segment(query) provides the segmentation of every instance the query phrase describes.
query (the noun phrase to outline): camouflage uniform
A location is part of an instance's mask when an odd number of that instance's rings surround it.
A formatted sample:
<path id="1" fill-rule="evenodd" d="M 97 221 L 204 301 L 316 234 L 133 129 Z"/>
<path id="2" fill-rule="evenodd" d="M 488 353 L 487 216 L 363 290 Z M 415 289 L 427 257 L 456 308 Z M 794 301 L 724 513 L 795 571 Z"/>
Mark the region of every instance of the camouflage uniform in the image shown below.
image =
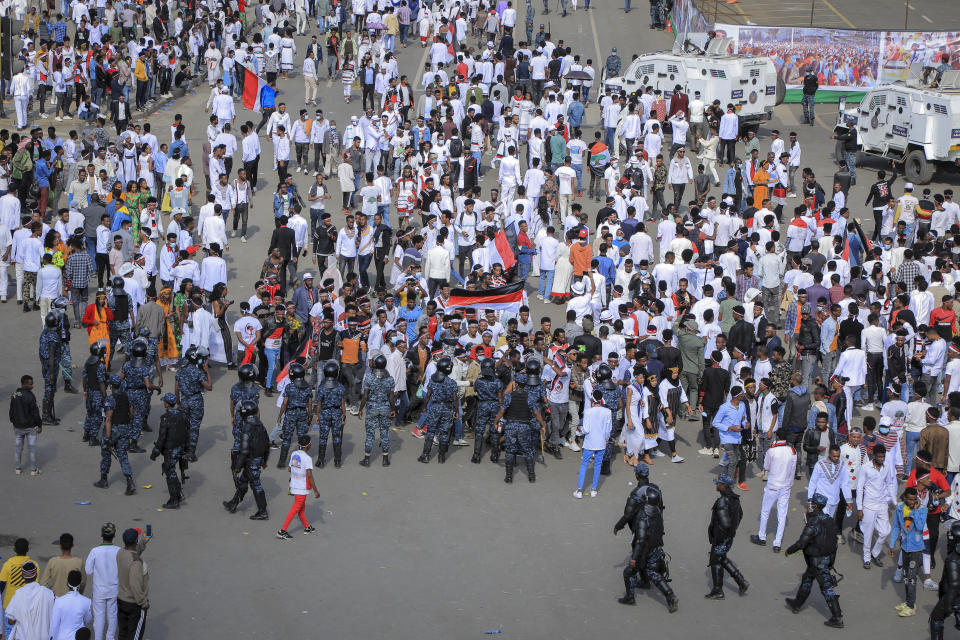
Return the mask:
<path id="1" fill-rule="evenodd" d="M 309 430 L 309 417 L 307 413 L 307 406 L 313 395 L 313 391 L 308 384 L 304 384 L 303 389 L 297 386 L 297 381 L 292 381 L 284 387 L 283 397 L 287 399 L 287 404 L 283 418 L 283 422 L 281 438 L 282 448 L 289 449 L 294 432 L 299 436 L 306 435 Z M 288 461 L 284 460 L 284 464 Z"/>
<path id="2" fill-rule="evenodd" d="M 318 388 L 316 401 L 319 407 L 319 445 L 325 448 L 332 430 L 332 444 L 337 448 L 342 442 L 343 425 L 341 408 L 342 400 L 345 395 L 345 387 L 338 382 L 334 388 L 325 387 L 322 383 Z"/>
<path id="3" fill-rule="evenodd" d="M 190 424 L 188 443 L 188 448 L 191 452 L 196 449 L 199 437 L 200 426 L 204 415 L 204 402 L 202 394 L 203 384 L 206 380 L 206 375 L 199 365 L 183 361 L 181 368 L 176 373 L 176 380 L 178 384 L 180 399 L 180 407 L 184 412 Z"/>
<path id="4" fill-rule="evenodd" d="M 105 384 L 107 379 L 106 368 L 102 361 L 95 362 L 97 363 L 85 365 L 81 375 L 87 382 L 87 388 L 85 404 L 86 412 L 84 423 L 84 433 L 90 438 L 97 438 L 103 421 L 104 397 L 100 390 L 102 384 Z"/>
<path id="5" fill-rule="evenodd" d="M 102 476 L 109 473 L 111 465 L 111 458 L 114 452 L 120 464 L 122 472 L 125 476 L 132 476 L 132 469 L 129 462 L 128 451 L 130 444 L 133 439 L 133 427 L 127 423 L 111 423 L 111 438 L 104 437 L 101 442 L 101 455 L 100 472 Z M 104 411 L 116 411 L 118 404 L 118 394 L 126 397 L 130 413 L 134 412 L 133 403 L 128 394 L 117 390 L 104 400 Z M 113 446 L 113 453 L 110 451 Z"/>
<path id="6" fill-rule="evenodd" d="M 150 411 L 150 399 L 151 393 L 144 383 L 144 378 L 152 378 L 154 371 L 153 367 L 145 364 L 141 366 L 133 366 L 132 361 L 124 362 L 122 369 L 124 377 L 124 383 L 123 387 L 127 394 L 133 412 L 133 416 L 130 426 L 131 440 L 138 441 L 142 432 L 146 429 L 147 421 Z"/>
<path id="7" fill-rule="evenodd" d="M 48 402 L 51 394 L 55 392 L 62 353 L 62 344 L 58 329 L 54 328 L 50 329 L 45 328 L 42 332 L 39 339 L 39 355 L 44 383 L 44 404 Z M 51 357 L 54 362 L 52 368 L 50 363 Z"/>
<path id="8" fill-rule="evenodd" d="M 453 424 L 454 407 L 457 401 L 458 389 L 456 382 L 449 377 L 445 377 L 443 381 L 438 383 L 431 381 L 429 387 L 431 394 L 430 403 L 426 415 L 425 426 L 427 430 L 426 438 L 431 442 L 435 436 L 439 439 L 441 446 L 446 446 L 449 438 L 450 428 Z"/>
<path id="9" fill-rule="evenodd" d="M 131 341 L 131 333 L 129 317 L 117 318 L 117 300 L 113 293 L 108 294 L 108 307 L 114 315 L 114 320 L 109 323 L 109 329 L 110 347 L 109 352 L 111 363 L 117 351 L 117 345 L 118 341 L 124 347 L 125 353 Z M 125 306 L 129 307 L 133 303 L 127 295 L 123 294 L 127 299 L 125 305 L 122 302 L 120 307 Z"/>
<path id="10" fill-rule="evenodd" d="M 364 450 L 365 454 L 370 454 L 374 444 L 376 432 L 379 427 L 382 453 L 389 453 L 389 431 L 391 424 L 390 410 L 391 412 L 390 398 L 395 386 L 395 381 L 390 375 L 380 378 L 369 372 L 363 379 L 363 385 L 369 392 L 366 409 Z"/>
<path id="11" fill-rule="evenodd" d="M 499 395 L 503 388 L 503 384 L 495 377 L 489 379 L 481 377 L 474 382 L 478 400 L 475 424 L 475 439 L 481 439 L 489 426 L 492 432 L 494 427 L 493 422 L 500 407 L 499 402 Z"/>

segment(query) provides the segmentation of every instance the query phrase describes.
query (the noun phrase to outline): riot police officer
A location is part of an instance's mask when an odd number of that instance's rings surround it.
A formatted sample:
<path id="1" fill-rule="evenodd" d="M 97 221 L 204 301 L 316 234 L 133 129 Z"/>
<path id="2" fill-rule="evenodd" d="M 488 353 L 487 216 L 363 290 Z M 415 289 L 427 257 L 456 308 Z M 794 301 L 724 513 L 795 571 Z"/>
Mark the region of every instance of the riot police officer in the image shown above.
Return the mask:
<path id="1" fill-rule="evenodd" d="M 205 408 L 202 394 L 203 390 L 209 391 L 213 389 L 205 348 L 191 346 L 187 351 L 179 369 L 175 375 L 175 392 L 179 400 L 179 404 L 190 424 L 188 441 L 183 458 L 190 462 L 197 462 L 196 451 L 198 443 L 200 428 Z"/>
<path id="2" fill-rule="evenodd" d="M 107 300 L 109 308 L 113 315 L 113 319 L 109 324 L 109 331 L 110 343 L 108 369 L 111 365 L 117 350 L 118 341 L 125 350 L 129 345 L 131 328 L 134 319 L 133 308 L 133 302 L 125 291 L 124 280 L 121 276 L 115 276 L 111 281 L 112 288 Z"/>
<path id="3" fill-rule="evenodd" d="M 617 442 L 622 428 L 619 415 L 623 405 L 623 395 L 619 385 L 613 379 L 613 372 L 609 365 L 603 363 L 598 366 L 596 373 L 596 378 L 603 397 L 603 405 L 611 411 L 611 419 L 613 428 L 609 437 L 601 464 L 601 475 L 611 475 L 611 462 L 614 456 Z"/>
<path id="4" fill-rule="evenodd" d="M 717 600 L 724 599 L 723 585 L 724 569 L 738 585 L 740 595 L 744 595 L 750 585 L 727 555 L 743 515 L 739 497 L 732 490 L 735 483 L 731 477 L 723 473 L 713 480 L 720 495 L 713 504 L 711 520 L 708 529 L 708 536 L 711 546 L 709 558 L 709 566 L 712 582 L 712 589 L 704 598 Z"/>
<path id="5" fill-rule="evenodd" d="M 944 562 L 942 577 L 939 584 L 938 599 L 937 603 L 931 612 L 929 620 L 930 636 L 931 640 L 943 640 L 944 619 L 952 612 L 957 616 L 957 605 L 960 594 L 960 551 L 957 547 L 957 543 L 960 539 L 960 521 L 954 520 L 948 530 L 947 543 L 947 555 Z"/>
<path id="6" fill-rule="evenodd" d="M 230 408 L 233 442 L 231 450 L 231 464 L 236 456 L 236 453 L 239 449 L 242 424 L 242 419 L 239 412 L 239 408 L 244 401 L 249 400 L 259 406 L 259 391 L 256 381 L 258 374 L 255 364 L 245 363 L 238 368 L 238 382 L 233 385 L 230 392 Z"/>
<path id="7" fill-rule="evenodd" d="M 167 392 L 162 399 L 166 411 L 160 418 L 157 438 L 150 456 L 150 460 L 155 460 L 162 454 L 164 459 L 161 468 L 167 483 L 169 498 L 168 502 L 161 506 L 165 509 L 177 509 L 183 499 L 182 486 L 177 470 L 188 442 L 189 421 L 184 411 L 176 408 L 177 402 L 176 394 Z"/>
<path id="8" fill-rule="evenodd" d="M 634 522 L 638 512 L 642 509 L 640 497 L 643 493 L 643 488 L 647 486 L 653 487 L 659 491 L 659 487 L 654 483 L 649 482 L 649 466 L 643 463 L 639 463 L 634 467 L 635 477 L 637 484 L 631 492 L 626 501 L 623 514 L 615 525 L 614 530 L 615 536 L 625 526 L 629 526 L 632 533 L 634 530 Z"/>
<path id="9" fill-rule="evenodd" d="M 329 360 L 322 366 L 323 380 L 317 389 L 315 405 L 316 421 L 319 427 L 319 438 L 318 457 L 315 465 L 322 469 L 325 465 L 325 457 L 328 439 L 332 435 L 332 441 L 334 456 L 334 466 L 339 469 L 342 464 L 342 436 L 346 415 L 345 387 L 339 380 L 339 364 L 334 360 Z"/>
<path id="10" fill-rule="evenodd" d="M 539 362 L 535 360 L 527 361 L 525 372 L 517 373 L 504 390 L 502 405 L 495 419 L 495 424 L 504 417 L 505 483 L 512 483 L 515 463 L 518 454 L 525 459 L 529 482 L 535 482 L 533 442 L 531 425 L 536 422 L 541 428 L 545 427 L 540 411 L 540 398 L 542 394 L 542 385 L 538 394 L 534 384 L 531 394 L 527 392 L 528 377 L 539 378 Z"/>
<path id="11" fill-rule="evenodd" d="M 44 394 L 42 402 L 42 423 L 46 425 L 58 425 L 60 420 L 56 419 L 53 407 L 62 352 L 62 344 L 56 316 L 52 311 L 46 315 L 44 321 L 45 325 L 39 339 L 39 355 L 44 383 Z"/>
<path id="12" fill-rule="evenodd" d="M 493 421 L 503 401 L 503 385 L 496 375 L 496 366 L 493 358 L 484 358 L 480 364 L 481 375 L 474 384 L 477 396 L 477 404 L 476 417 L 474 421 L 475 441 L 474 446 L 475 450 L 470 462 L 476 463 L 480 462 L 482 455 L 483 440 L 488 427 L 491 447 L 491 461 L 496 463 L 499 446 L 499 436 L 496 432 L 496 425 Z"/>
<path id="13" fill-rule="evenodd" d="M 61 355 L 60 364 L 62 369 L 64 380 L 64 392 L 74 394 L 79 392 L 73 385 L 72 362 L 72 355 L 70 347 L 71 331 L 71 324 L 66 312 L 69 301 L 65 296 L 59 296 L 53 300 L 51 312 L 57 317 L 57 327 L 61 341 Z"/>
<path id="14" fill-rule="evenodd" d="M 147 422 L 150 411 L 150 396 L 155 387 L 152 382 L 152 367 L 147 360 L 148 345 L 145 340 L 137 339 L 130 347 L 131 358 L 122 367 L 121 374 L 133 413 L 131 424 L 132 443 L 129 450 L 134 453 L 142 453 L 146 450 L 141 448 L 138 443 L 141 433 L 152 431 Z"/>
<path id="15" fill-rule="evenodd" d="M 381 354 L 373 359 L 371 372 L 366 374 L 362 382 L 363 391 L 358 410 L 358 416 L 363 416 L 364 405 L 369 405 L 365 421 L 364 459 L 359 463 L 367 468 L 370 464 L 370 457 L 377 431 L 379 429 L 382 454 L 382 466 L 389 466 L 389 431 L 394 413 L 393 405 L 395 397 L 394 389 L 395 381 L 386 370 L 387 360 L 385 356 Z"/>
<path id="16" fill-rule="evenodd" d="M 622 64 L 620 57 L 617 53 L 617 49 L 613 46 L 611 53 L 607 58 L 605 62 L 606 75 L 606 79 L 610 79 L 619 76 Z M 610 154 L 615 155 L 612 149 Z"/>
<path id="17" fill-rule="evenodd" d="M 786 598 L 786 602 L 794 614 L 798 613 L 809 595 L 814 581 L 816 579 L 832 616 L 823 624 L 830 627 L 843 628 L 842 612 L 839 603 L 839 599 L 834 590 L 834 581 L 831 572 L 837 548 L 837 537 L 834 519 L 823 511 L 828 499 L 820 493 L 815 493 L 811 500 L 811 510 L 808 514 L 806 524 L 799 539 L 785 551 L 785 555 L 788 556 L 802 549 L 806 565 L 797 594 L 794 598 Z"/>
<path id="18" fill-rule="evenodd" d="M 235 494 L 231 499 L 221 504 L 231 513 L 235 513 L 249 486 L 253 492 L 258 511 L 250 516 L 250 520 L 267 520 L 268 516 L 266 496 L 260 481 L 261 469 L 266 465 L 270 449 L 269 436 L 258 415 L 258 407 L 255 402 L 248 400 L 241 403 L 240 414 L 243 424 L 240 447 L 232 466 L 235 488 Z"/>
<path id="19" fill-rule="evenodd" d="M 634 520 L 631 558 L 623 571 L 625 595 L 617 600 L 622 604 L 635 605 L 634 580 L 638 575 L 642 578 L 640 586 L 645 587 L 651 583 L 661 591 L 666 599 L 669 613 L 674 613 L 678 608 L 678 599 L 669 585 L 666 575 L 663 546 L 663 538 L 664 530 L 662 514 L 662 498 L 660 489 L 647 485 L 638 494 L 639 509 Z"/>
<path id="20" fill-rule="evenodd" d="M 305 367 L 297 362 L 292 362 L 288 370 L 290 381 L 284 388 L 282 395 L 283 399 L 278 415 L 277 424 L 282 425 L 281 440 L 281 448 L 277 468 L 286 468 L 288 461 L 288 455 L 294 431 L 298 438 L 303 435 L 308 435 L 309 429 L 308 419 L 311 413 L 313 391 L 305 377 L 306 373 Z"/>
<path id="21" fill-rule="evenodd" d="M 127 483 L 125 494 L 129 496 L 137 493 L 132 478 L 132 470 L 129 460 L 128 453 L 133 433 L 133 410 L 128 393 L 123 388 L 123 379 L 117 375 L 111 375 L 108 381 L 112 390 L 111 394 L 104 402 L 105 418 L 104 433 L 101 444 L 100 480 L 93 485 L 98 488 L 106 488 L 108 484 L 108 476 L 111 465 L 111 456 L 116 455 Z"/>
<path id="22" fill-rule="evenodd" d="M 437 362 L 436 372 L 431 376 L 428 391 L 424 402 L 428 406 L 424 426 L 427 431 L 421 456 L 417 460 L 422 463 L 429 463 L 431 449 L 436 436 L 439 441 L 438 461 L 444 464 L 449 444 L 450 428 L 458 417 L 458 404 L 457 400 L 458 390 L 456 382 L 449 377 L 453 367 L 452 360 L 448 357 L 442 357 Z"/>
<path id="23" fill-rule="evenodd" d="M 81 379 L 84 396 L 86 413 L 84 421 L 84 432 L 82 441 L 87 443 L 91 446 L 99 446 L 99 432 L 103 422 L 103 409 L 106 392 L 107 373 L 104 358 L 107 349 L 102 342 L 98 341 L 90 345 L 90 356 L 85 363 L 81 375 Z"/>

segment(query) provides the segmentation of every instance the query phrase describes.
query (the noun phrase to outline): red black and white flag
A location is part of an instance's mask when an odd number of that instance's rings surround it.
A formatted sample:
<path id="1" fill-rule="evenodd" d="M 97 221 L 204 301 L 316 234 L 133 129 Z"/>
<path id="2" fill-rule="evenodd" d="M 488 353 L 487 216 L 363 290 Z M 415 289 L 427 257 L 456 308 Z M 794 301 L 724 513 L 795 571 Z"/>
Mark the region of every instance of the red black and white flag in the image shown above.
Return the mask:
<path id="1" fill-rule="evenodd" d="M 460 307 L 469 308 L 501 310 L 515 312 L 519 312 L 519 308 L 525 303 L 525 295 L 522 280 L 507 285 L 484 290 L 470 290 L 459 288 L 452 289 L 451 294 L 446 304 L 445 310 L 449 313 L 451 309 Z"/>
<path id="2" fill-rule="evenodd" d="M 244 73 L 242 100 L 244 107 L 255 112 L 261 112 L 260 100 L 262 88 L 268 84 L 261 78 L 257 74 L 253 69 L 244 65 L 238 65 L 237 73 Z"/>

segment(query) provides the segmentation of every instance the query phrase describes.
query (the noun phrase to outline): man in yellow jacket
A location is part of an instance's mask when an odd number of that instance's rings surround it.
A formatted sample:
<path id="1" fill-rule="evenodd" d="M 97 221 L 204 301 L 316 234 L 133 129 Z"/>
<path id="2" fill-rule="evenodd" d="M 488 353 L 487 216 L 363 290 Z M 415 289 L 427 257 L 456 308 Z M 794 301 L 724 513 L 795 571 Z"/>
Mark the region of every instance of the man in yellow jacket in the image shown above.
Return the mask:
<path id="1" fill-rule="evenodd" d="M 134 77 L 136 81 L 136 109 L 141 110 L 145 107 L 147 100 L 150 76 L 148 69 L 148 62 L 146 58 L 146 50 L 142 50 L 138 55 L 134 69 Z"/>

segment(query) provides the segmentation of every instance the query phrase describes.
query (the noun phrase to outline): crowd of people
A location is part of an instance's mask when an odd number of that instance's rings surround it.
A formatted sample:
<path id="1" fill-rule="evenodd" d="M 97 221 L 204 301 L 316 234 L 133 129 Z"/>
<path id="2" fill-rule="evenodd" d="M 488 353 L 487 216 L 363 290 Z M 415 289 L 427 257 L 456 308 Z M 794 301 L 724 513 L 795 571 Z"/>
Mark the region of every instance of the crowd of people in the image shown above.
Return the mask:
<path id="1" fill-rule="evenodd" d="M 236 491 L 222 506 L 234 514 L 252 492 L 255 520 L 270 519 L 262 475 L 274 450 L 295 501 L 276 536 L 286 540 L 294 517 L 311 533 L 305 503 L 329 457 L 339 469 L 348 413 L 364 422 L 362 465 L 391 465 L 391 429 L 398 426 L 424 442 L 417 461 L 446 463 L 452 447 L 473 447 L 472 463 L 504 463 L 504 481 L 512 484 L 518 465 L 533 483 L 539 457 L 581 455 L 574 499 L 598 495 L 601 478 L 622 461 L 639 480 L 616 530 L 629 524 L 634 536 L 622 603 L 633 604 L 635 586 L 656 585 L 676 611 L 663 546 L 663 494 L 648 479 L 650 465 L 697 455 L 717 461 L 719 496 L 710 526 L 712 599 L 722 598 L 725 572 L 744 595 L 750 585 L 727 555 L 742 517 L 738 493 L 764 482 L 760 526 L 750 541 L 766 546 L 769 514 L 777 506 L 773 552 L 780 552 L 794 483 L 806 472 L 807 526 L 788 554 L 803 550 L 808 566 L 791 610 L 798 611 L 817 579 L 830 610 L 829 626 L 844 625 L 830 570 L 846 529 L 862 547 L 862 566 L 881 565 L 886 543 L 906 593 L 897 615 L 916 615 L 917 582 L 932 590 L 942 520 L 960 516 L 960 342 L 955 310 L 960 213 L 951 191 L 895 194 L 896 166 L 868 188 L 856 187 L 855 134 L 838 135 L 842 164 L 824 188 L 802 155 L 799 134 L 741 128 L 735 105 L 679 87 L 668 96 L 647 87 L 625 96 L 595 85 L 594 63 L 538 26 L 531 1 L 412 3 L 269 3 L 245 8 L 97 7 L 97 20 L 122 22 L 121 32 L 85 27 L 83 1 L 69 8 L 86 35 L 70 42 L 57 24 L 25 17 L 20 78 L 43 113 L 49 70 L 73 61 L 74 97 L 90 85 L 89 126 L 62 139 L 55 128 L 0 133 L 0 300 L 7 302 L 8 267 L 14 265 L 17 302 L 25 314 L 40 311 L 41 401 L 26 374 L 9 405 L 16 438 L 16 472 L 42 473 L 35 446 L 44 426 L 58 424 L 56 390 L 84 394 L 83 443 L 99 448 L 97 488 L 107 488 L 115 459 L 132 496 L 137 453 L 147 453 L 144 432 L 157 431 L 150 458 L 161 459 L 171 510 L 184 504 L 189 465 L 200 457 L 206 395 L 227 399 L 231 421 L 230 467 Z M 169 88 L 169 70 L 178 65 L 204 76 L 210 88 L 203 148 L 190 150 L 181 114 L 163 132 L 129 118 L 122 67 L 137 80 L 137 109 Z M 113 565 L 92 563 L 94 636 L 138 637 L 147 605 L 145 581 L 117 594 L 116 567 L 124 584 L 146 538 L 130 529 Z M 269 245 L 250 297 L 234 306 L 226 259 L 232 241 L 248 242 L 251 197 L 262 188 L 273 192 Z M 57 607 L 22 542 L 0 575 L 8 623 L 25 627 Z M 942 593 L 930 625 L 937 639 L 960 587 L 960 558 L 950 537 Z M 341 79 L 346 104 L 359 90 L 361 106 L 314 109 L 324 54 L 328 80 Z M 400 73 L 397 54 L 413 37 L 414 24 L 428 63 L 416 81 Z M 259 122 L 247 120 L 233 133 L 244 83 L 258 81 Z M 872 241 L 852 216 L 850 197 L 859 191 L 875 214 Z M 675 431 L 699 422 L 700 449 L 682 450 Z M 83 328 L 90 354 L 74 365 L 70 338 Z M 84 588 L 71 574 L 51 588 L 60 599 Z M 259 170 L 263 127 L 277 176 Z M 237 371 L 237 381 L 224 393 L 212 362 Z M 302 108 L 283 97 L 301 75 L 307 94 Z M 277 422 L 268 426 L 261 395 L 276 398 Z M 164 392 L 159 420 L 150 420 L 153 391 Z M 601 126 L 588 129 L 586 106 L 596 103 Z M 615 76 L 622 62 L 614 49 L 602 67 Z M 530 296 L 555 310 L 535 317 Z M 304 50 L 294 39 L 316 31 Z M 108 114 L 90 106 L 110 100 Z M 178 64 L 161 65 L 168 49 Z"/>

